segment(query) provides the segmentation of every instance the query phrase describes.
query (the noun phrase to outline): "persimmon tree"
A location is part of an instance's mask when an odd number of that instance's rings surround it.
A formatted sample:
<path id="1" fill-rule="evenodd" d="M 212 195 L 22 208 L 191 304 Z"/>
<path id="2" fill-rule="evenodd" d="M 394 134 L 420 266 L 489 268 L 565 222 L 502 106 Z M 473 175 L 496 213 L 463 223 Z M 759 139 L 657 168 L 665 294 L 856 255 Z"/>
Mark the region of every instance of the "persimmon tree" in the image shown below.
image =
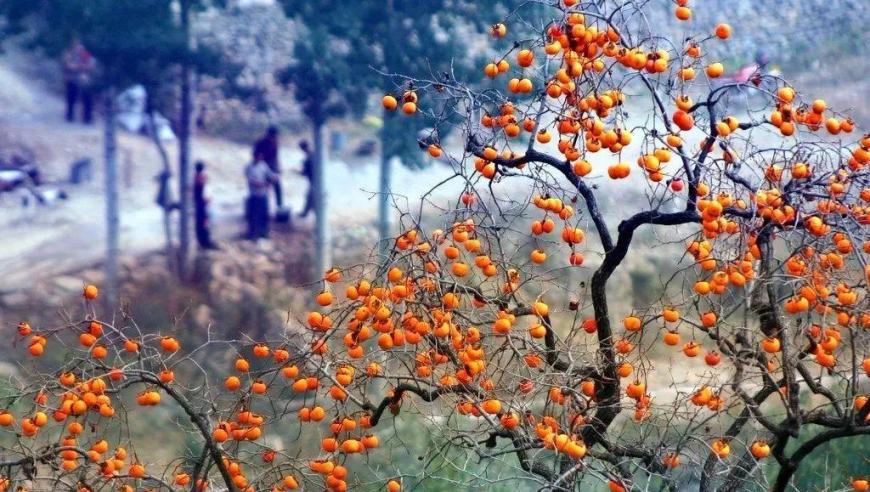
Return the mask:
<path id="1" fill-rule="evenodd" d="M 440 458 L 439 470 L 458 471 L 463 485 L 483 487 L 510 480 L 549 490 L 609 490 L 673 489 L 695 480 L 701 490 L 789 489 L 804 460 L 830 441 L 870 435 L 867 377 L 870 373 L 870 314 L 867 301 L 870 136 L 859 137 L 850 118 L 771 75 L 759 73 L 743 84 L 711 84 L 726 71 L 720 62 L 703 55 L 732 36 L 728 24 L 676 41 L 655 36 L 639 5 L 565 1 L 546 10 L 552 19 L 520 19 L 520 9 L 491 27 L 494 40 L 506 53 L 481 68 L 493 88 L 477 90 L 449 75 L 435 80 L 409 75 L 396 96 L 384 95 L 383 106 L 412 118 L 460 118 L 458 153 L 436 141 L 426 150 L 456 170 L 404 214 L 387 262 L 372 260 L 327 271 L 311 309 L 282 337 L 270 340 L 215 340 L 180 345 L 176 335 L 143 331 L 127 316 L 108 323 L 91 310 L 96 287 L 85 288 L 85 312 L 53 328 L 18 326 L 21 342 L 35 358 L 62 347 L 69 352 L 53 372 L 32 371 L 5 400 L 8 410 L 1 414 L 4 484 L 93 489 L 134 485 L 255 490 L 386 488 L 391 491 L 427 486 L 432 459 Z M 135 452 L 133 420 L 156 404 L 178 407 L 191 423 L 173 422 L 200 445 L 194 457 L 167 463 Z M 616 296 L 615 277 L 631 256 L 655 257 L 662 273 L 654 302 L 632 307 Z M 379 453 L 398 460 L 421 430 L 437 439 L 421 472 L 376 463 Z M 867 477 L 828 469 L 830 488 L 868 490 Z M 536 37 L 509 42 L 511 24 L 544 26 Z M 451 208 L 432 203 L 436 192 L 459 187 Z M 675 21 L 691 25 L 692 9 L 682 0 L 675 8 Z M 219 351 L 234 354 L 217 375 L 210 370 Z M 618 208 L 605 210 L 603 198 L 616 195 Z M 286 450 L 268 443 L 271 435 L 283 440 Z"/>

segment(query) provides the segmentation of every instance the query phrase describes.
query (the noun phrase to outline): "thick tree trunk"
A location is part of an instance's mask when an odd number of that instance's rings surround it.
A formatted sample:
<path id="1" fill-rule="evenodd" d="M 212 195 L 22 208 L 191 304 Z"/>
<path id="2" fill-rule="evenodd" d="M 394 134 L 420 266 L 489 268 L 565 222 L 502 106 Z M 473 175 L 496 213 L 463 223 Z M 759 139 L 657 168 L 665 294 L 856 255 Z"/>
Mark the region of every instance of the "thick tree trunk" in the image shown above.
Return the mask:
<path id="1" fill-rule="evenodd" d="M 324 138 L 324 123 L 314 122 L 314 166 L 310 185 L 313 189 L 314 209 L 316 221 L 315 228 L 315 270 L 312 275 L 314 279 L 318 279 L 326 271 L 331 260 L 331 253 L 327 209 L 327 195 L 324 184 L 324 178 L 325 164 L 327 159 Z"/>
<path id="2" fill-rule="evenodd" d="M 191 129 L 192 99 L 191 81 L 192 75 L 190 66 L 184 62 L 181 69 L 181 97 L 178 138 L 179 149 L 179 243 L 177 264 L 179 277 L 183 282 L 189 279 L 189 257 L 191 237 L 190 233 L 191 199 L 190 139 Z M 190 37 L 190 1 L 182 0 L 180 16 L 182 30 L 189 43 Z"/>
<path id="3" fill-rule="evenodd" d="M 105 171 L 106 221 L 106 237 L 105 280 L 103 289 L 106 302 L 110 309 L 118 307 L 119 291 L 118 273 L 119 231 L 117 151 L 115 120 L 115 89 L 111 87 L 106 90 L 104 104 L 104 149 Z"/>

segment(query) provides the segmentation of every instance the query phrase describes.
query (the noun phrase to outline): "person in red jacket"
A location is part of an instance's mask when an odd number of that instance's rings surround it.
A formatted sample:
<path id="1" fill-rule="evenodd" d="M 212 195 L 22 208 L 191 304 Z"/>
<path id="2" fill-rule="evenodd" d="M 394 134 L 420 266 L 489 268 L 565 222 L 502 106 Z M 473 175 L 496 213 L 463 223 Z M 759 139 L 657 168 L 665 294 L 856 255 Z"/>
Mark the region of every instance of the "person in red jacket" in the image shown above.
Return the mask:
<path id="1" fill-rule="evenodd" d="M 757 84 L 757 80 L 763 75 L 765 69 L 769 62 L 769 60 L 766 54 L 759 52 L 756 56 L 753 63 L 749 63 L 741 67 L 735 72 L 725 77 L 725 81 L 729 83 L 745 83 L 752 82 Z"/>
<path id="2" fill-rule="evenodd" d="M 96 61 L 92 55 L 77 38 L 73 38 L 69 48 L 64 52 L 62 61 L 66 95 L 66 119 L 70 122 L 75 121 L 75 106 L 79 100 L 82 105 L 82 121 L 88 125 L 92 120 L 93 97 L 92 90 L 93 75 L 96 68 Z"/>

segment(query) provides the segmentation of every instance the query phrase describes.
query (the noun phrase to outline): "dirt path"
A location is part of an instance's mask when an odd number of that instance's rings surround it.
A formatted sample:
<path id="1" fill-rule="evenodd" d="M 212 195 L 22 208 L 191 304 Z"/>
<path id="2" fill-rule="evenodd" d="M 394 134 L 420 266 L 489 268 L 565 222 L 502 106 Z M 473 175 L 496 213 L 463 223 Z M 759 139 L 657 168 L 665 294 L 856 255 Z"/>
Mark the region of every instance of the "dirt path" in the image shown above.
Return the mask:
<path id="1" fill-rule="evenodd" d="M 100 135 L 97 129 L 57 121 L 10 123 L 9 118 L 0 116 L 0 131 L 10 138 L 36 148 L 49 181 L 54 181 L 70 195 L 68 200 L 47 206 L 20 207 L 21 194 L 7 194 L 0 197 L 0 292 L 21 289 L 32 281 L 98 263 L 103 256 L 105 208 Z M 155 205 L 156 185 L 154 178 L 160 170 L 160 160 L 152 142 L 139 136 L 120 135 L 121 252 L 128 257 L 163 248 L 164 241 L 161 210 Z M 208 192 L 211 198 L 214 233 L 219 240 L 232 240 L 241 228 L 242 204 L 246 191 L 241 175 L 248 148 L 225 141 L 198 136 L 194 141 L 193 156 L 207 161 L 209 174 Z M 330 161 L 327 172 L 329 213 L 333 228 L 371 224 L 377 214 L 374 193 L 378 184 L 378 168 L 372 163 L 350 166 L 342 162 Z M 404 168 L 396 169 L 393 186 L 400 193 L 410 196 L 422 194 L 427 183 L 448 175 L 448 169 L 433 167 L 426 171 L 426 179 Z M 91 157 L 94 162 L 94 176 L 90 182 L 82 185 L 63 184 L 69 163 L 80 157 Z M 285 193 L 292 209 L 297 212 L 301 209 L 307 184 L 291 171 L 283 175 Z M 286 163 L 299 163 L 302 157 L 295 150 L 286 149 L 283 153 Z M 174 163 L 174 149 L 170 153 Z"/>

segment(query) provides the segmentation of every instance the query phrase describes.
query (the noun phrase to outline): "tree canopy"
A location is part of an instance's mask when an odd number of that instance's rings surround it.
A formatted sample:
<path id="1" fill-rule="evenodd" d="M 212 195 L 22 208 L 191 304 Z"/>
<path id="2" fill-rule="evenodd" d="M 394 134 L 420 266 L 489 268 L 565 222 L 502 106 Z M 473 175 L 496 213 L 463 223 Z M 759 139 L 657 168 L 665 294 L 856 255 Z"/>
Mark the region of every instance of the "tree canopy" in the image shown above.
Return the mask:
<path id="1" fill-rule="evenodd" d="M 314 3 L 305 1 L 280 0 L 287 14 L 307 31 L 297 40 L 294 65 L 283 80 L 296 86 L 297 96 L 305 107 L 312 101 L 334 101 L 333 110 L 341 106 L 358 114 L 365 110 L 374 93 L 403 91 L 406 80 L 400 76 L 410 74 L 449 80 L 453 78 L 463 79 L 476 68 L 473 57 L 468 57 L 466 41 L 483 32 L 497 11 L 504 10 L 503 2 L 492 0 L 474 2 L 442 0 L 422 2 L 407 0 L 389 0 L 385 2 L 359 2 L 351 3 L 332 1 Z M 431 122 L 421 119 L 399 121 L 387 114 L 381 134 L 384 158 L 398 157 L 407 165 L 418 166 L 426 162 L 417 145 L 417 132 L 428 129 Z M 445 124 L 440 130 L 445 137 L 451 127 Z"/>
<path id="2" fill-rule="evenodd" d="M 138 82 L 151 88 L 164 80 L 167 68 L 184 60 L 193 58 L 175 18 L 172 0 L 49 0 L 45 1 L 9 0 L 0 7 L 0 14 L 8 20 L 7 31 L 12 32 L 27 32 L 25 42 L 30 46 L 41 50 L 50 55 L 57 55 L 65 49 L 73 38 L 78 38 L 96 58 L 100 68 L 97 82 L 102 85 L 122 86 Z"/>

